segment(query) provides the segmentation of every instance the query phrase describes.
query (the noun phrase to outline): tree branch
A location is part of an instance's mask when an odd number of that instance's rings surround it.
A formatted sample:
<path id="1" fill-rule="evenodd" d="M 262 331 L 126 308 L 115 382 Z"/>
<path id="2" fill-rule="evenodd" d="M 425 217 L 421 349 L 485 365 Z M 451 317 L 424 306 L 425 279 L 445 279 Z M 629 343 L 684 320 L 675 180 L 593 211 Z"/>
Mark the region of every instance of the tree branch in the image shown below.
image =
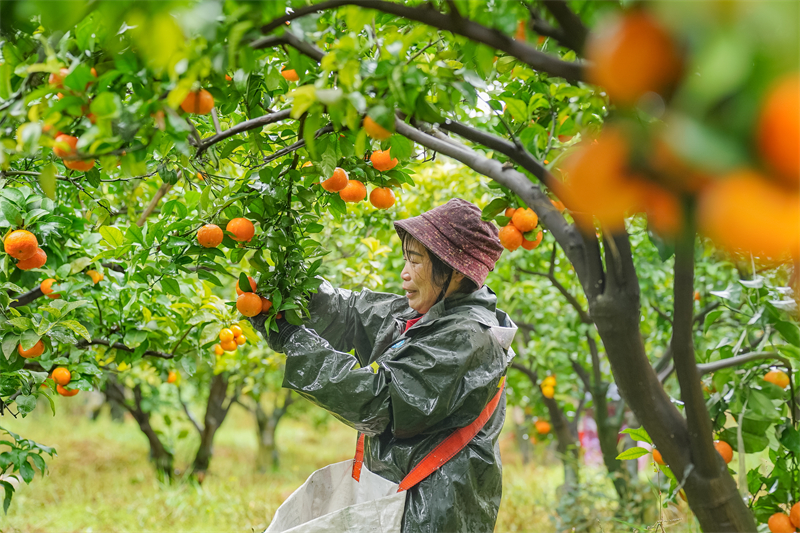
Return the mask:
<path id="1" fill-rule="evenodd" d="M 197 420 L 190 411 L 187 405 L 182 398 L 180 392 L 180 388 L 178 388 L 178 398 L 181 405 L 190 422 L 201 436 L 202 436 L 204 430 L 202 428 Z"/>
<path id="2" fill-rule="evenodd" d="M 701 376 L 707 374 L 726 368 L 737 366 L 756 360 L 767 359 L 773 359 L 781 362 L 785 368 L 791 370 L 792 368 L 790 361 L 776 352 L 753 352 L 746 354 L 709 363 L 697 365 L 697 370 Z"/>
<path id="3" fill-rule="evenodd" d="M 251 43 L 251 48 L 256 49 L 260 49 L 283 45 L 288 45 L 293 47 L 303 54 L 319 62 L 325 54 L 322 50 L 307 41 L 297 38 L 293 33 L 287 31 L 279 36 L 267 36 L 256 40 Z"/>
<path id="4" fill-rule="evenodd" d="M 588 324 L 592 324 L 594 323 L 587 311 L 583 309 L 577 299 L 557 280 L 553 274 L 533 271 L 521 268 L 517 268 L 517 271 L 527 274 L 547 278 L 565 298 L 578 314 L 582 323 Z"/>
<path id="5" fill-rule="evenodd" d="M 583 50 L 589 31 L 578 16 L 572 11 L 564 0 L 543 0 L 544 5 L 560 25 L 566 38 L 565 44 L 580 54 Z"/>
<path id="6" fill-rule="evenodd" d="M 167 194 L 172 187 L 172 184 L 168 183 L 163 183 L 155 194 L 147 208 L 144 211 L 136 223 L 136 225 L 140 227 L 143 226 L 149 216 L 150 216 L 160 200 Z"/>
<path id="7" fill-rule="evenodd" d="M 584 81 L 584 64 L 565 62 L 540 51 L 526 43 L 520 42 L 500 32 L 465 18 L 442 13 L 429 7 L 418 8 L 381 0 L 329 0 L 316 4 L 298 9 L 292 13 L 275 19 L 262 27 L 262 33 L 268 33 L 282 26 L 287 22 L 312 13 L 336 8 L 347 5 L 351 5 L 369 9 L 373 9 L 411 20 L 465 37 L 473 41 L 487 45 L 515 57 L 535 69 L 573 81 Z"/>
<path id="8" fill-rule="evenodd" d="M 306 145 L 305 139 L 302 139 L 290 145 L 278 150 L 270 155 L 264 158 L 264 163 L 268 163 L 290 153 L 294 152 Z M 323 135 L 334 131 L 333 125 L 330 124 L 318 130 L 315 134 L 315 139 Z"/>
<path id="9" fill-rule="evenodd" d="M 291 110 L 287 109 L 279 112 L 269 114 L 242 122 L 232 127 L 221 133 L 216 134 L 203 140 L 197 150 L 195 157 L 199 157 L 203 152 L 213 145 L 233 136 L 243 132 L 264 127 L 264 126 L 290 118 Z"/>
<path id="10" fill-rule="evenodd" d="M 16 297 L 16 301 L 12 302 L 8 307 L 14 308 L 26 305 L 43 296 L 40 285 L 35 288 L 31 290 Z"/>

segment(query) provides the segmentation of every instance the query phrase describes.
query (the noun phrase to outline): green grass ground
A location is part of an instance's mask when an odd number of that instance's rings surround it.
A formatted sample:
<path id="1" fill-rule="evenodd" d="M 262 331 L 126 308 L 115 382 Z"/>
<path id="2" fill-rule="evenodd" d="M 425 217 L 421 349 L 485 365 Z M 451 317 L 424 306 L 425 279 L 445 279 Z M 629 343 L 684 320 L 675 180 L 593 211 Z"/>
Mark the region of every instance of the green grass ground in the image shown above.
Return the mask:
<path id="1" fill-rule="evenodd" d="M 122 424 L 112 422 L 105 411 L 96 421 L 90 420 L 84 401 L 78 398 L 58 400 L 56 417 L 43 405 L 26 419 L 14 420 L 7 416 L 0 420 L 1 425 L 26 437 L 57 448 L 58 458 L 48 461 L 50 470 L 45 479 L 38 476 L 30 486 L 22 485 L 16 494 L 8 515 L 0 518 L 0 529 L 3 533 L 30 532 L 191 532 L 256 532 L 264 530 L 278 506 L 313 471 L 325 465 L 353 457 L 355 432 L 333 420 L 317 429 L 311 423 L 289 419 L 282 421 L 278 431 L 278 443 L 282 456 L 281 468 L 276 472 L 257 474 L 254 467 L 256 448 L 255 423 L 249 414 L 235 405 L 217 436 L 214 455 L 209 474 L 201 487 L 186 483 L 178 483 L 168 486 L 159 484 L 147 459 L 148 448 L 145 438 L 134 421 L 128 419 Z M 531 463 L 522 465 L 510 431 L 503 434 L 504 492 L 496 532 L 542 532 L 555 530 L 551 518 L 556 502 L 556 487 L 563 482 L 560 462 L 544 448 L 537 450 Z M 196 440 L 183 439 L 177 450 L 176 468 L 187 468 Z"/>

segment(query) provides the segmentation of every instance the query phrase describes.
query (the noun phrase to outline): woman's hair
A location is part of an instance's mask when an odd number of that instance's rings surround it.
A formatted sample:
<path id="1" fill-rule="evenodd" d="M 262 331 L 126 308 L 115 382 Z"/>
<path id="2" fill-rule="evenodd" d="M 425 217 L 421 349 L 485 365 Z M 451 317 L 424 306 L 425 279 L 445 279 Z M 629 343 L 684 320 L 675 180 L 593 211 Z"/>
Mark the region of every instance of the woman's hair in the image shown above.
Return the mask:
<path id="1" fill-rule="evenodd" d="M 402 248 L 404 256 L 410 243 L 414 243 L 425 249 L 432 264 L 432 281 L 435 286 L 444 290 L 446 285 L 450 282 L 454 270 L 440 259 L 417 240 L 408 233 L 404 233 L 402 240 Z M 454 294 L 468 294 L 478 290 L 476 283 L 471 279 L 464 277 L 458 287 Z"/>

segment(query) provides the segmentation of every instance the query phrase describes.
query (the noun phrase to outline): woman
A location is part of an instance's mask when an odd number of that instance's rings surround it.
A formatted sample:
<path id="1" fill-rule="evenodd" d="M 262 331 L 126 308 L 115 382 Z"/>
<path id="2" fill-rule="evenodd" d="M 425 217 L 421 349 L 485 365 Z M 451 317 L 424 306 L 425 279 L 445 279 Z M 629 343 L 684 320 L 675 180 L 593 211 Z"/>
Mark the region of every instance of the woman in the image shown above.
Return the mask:
<path id="1" fill-rule="evenodd" d="M 496 309 L 496 295 L 482 283 L 502 253 L 495 226 L 481 220 L 481 210 L 467 201 L 456 199 L 419 216 L 394 223 L 403 244 L 405 266 L 401 274 L 405 296 L 367 291 L 355 292 L 335 288 L 325 281 L 309 303 L 310 318 L 302 328 L 279 320 L 279 332 L 268 333 L 269 346 L 288 355 L 283 386 L 293 389 L 367 436 L 364 443 L 364 465 L 372 472 L 397 483 L 432 450 L 456 430 L 474 422 L 497 392 L 513 351 L 508 349 L 516 329 L 505 313 Z M 451 459 L 407 492 L 403 532 L 492 532 L 501 498 L 501 465 L 498 442 L 505 415 L 504 391 L 495 411 L 473 439 Z M 253 321 L 264 335 L 263 319 Z"/>

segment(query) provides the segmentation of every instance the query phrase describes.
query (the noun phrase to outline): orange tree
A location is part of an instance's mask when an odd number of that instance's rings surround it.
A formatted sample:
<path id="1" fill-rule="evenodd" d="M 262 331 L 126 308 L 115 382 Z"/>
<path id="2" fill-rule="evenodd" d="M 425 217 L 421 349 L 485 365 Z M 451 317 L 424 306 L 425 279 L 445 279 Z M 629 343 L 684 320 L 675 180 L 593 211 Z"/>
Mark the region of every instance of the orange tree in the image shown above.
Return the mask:
<path id="1" fill-rule="evenodd" d="M 3 281 L 14 296 L 51 276 L 58 282 L 89 267 L 116 262 L 123 278 L 104 297 L 118 300 L 121 315 L 141 310 L 140 298 L 192 303 L 198 287 L 222 286 L 218 273 L 243 270 L 258 281 L 255 295 L 244 277 L 237 307 L 247 315 L 262 312 L 300 323 L 324 249 L 315 238 L 323 209 L 344 217 L 348 204 L 374 196 L 373 205 L 389 206 L 392 194 L 372 190 L 413 184 L 406 165 L 410 157 L 448 155 L 498 183 L 500 193 L 483 214 L 501 224 L 507 247 L 533 246 L 539 237 L 530 217 L 505 217 L 506 207 L 531 208 L 573 266 L 620 392 L 661 452 L 704 529 L 754 530 L 754 522 L 712 440 L 712 422 L 704 400 L 693 343 L 694 253 L 697 227 L 735 252 L 752 253 L 762 265 L 798 256 L 796 114 L 795 88 L 797 61 L 796 5 L 788 3 L 737 4 L 709 2 L 690 8 L 667 3 L 622 9 L 610 3 L 560 1 L 487 4 L 465 0 L 402 3 L 374 0 L 331 0 L 317 3 L 64 3 L 4 2 L 2 8 L 3 45 L 0 72 L 4 230 L 27 230 L 37 239 L 33 251 L 27 234 L 2 257 Z M 73 333 L 92 343 L 95 317 L 81 314 L 74 325 L 64 309 L 42 304 L 30 290 L 2 311 L 22 321 L 3 323 L 3 380 L 22 380 L 3 402 L 30 402 L 41 390 L 13 345 L 28 353 L 43 336 L 53 357 L 69 350 L 78 389 L 93 386 L 98 355 L 69 342 Z M 675 247 L 670 353 L 679 385 L 680 408 L 672 402 L 646 355 L 640 320 L 640 286 L 624 215 L 644 211 L 651 227 Z M 193 337 L 184 330 L 144 333 L 138 328 L 127 336 L 111 330 L 101 345 L 136 358 L 173 354 L 175 343 Z M 548 192 L 567 205 L 564 213 L 551 202 Z M 726 364 L 747 363 L 734 350 Z M 214 344 L 189 339 L 193 346 L 207 350 Z M 90 256 L 83 251 L 96 243 L 103 248 Z M 390 157 L 369 157 L 378 150 L 390 150 Z"/>

